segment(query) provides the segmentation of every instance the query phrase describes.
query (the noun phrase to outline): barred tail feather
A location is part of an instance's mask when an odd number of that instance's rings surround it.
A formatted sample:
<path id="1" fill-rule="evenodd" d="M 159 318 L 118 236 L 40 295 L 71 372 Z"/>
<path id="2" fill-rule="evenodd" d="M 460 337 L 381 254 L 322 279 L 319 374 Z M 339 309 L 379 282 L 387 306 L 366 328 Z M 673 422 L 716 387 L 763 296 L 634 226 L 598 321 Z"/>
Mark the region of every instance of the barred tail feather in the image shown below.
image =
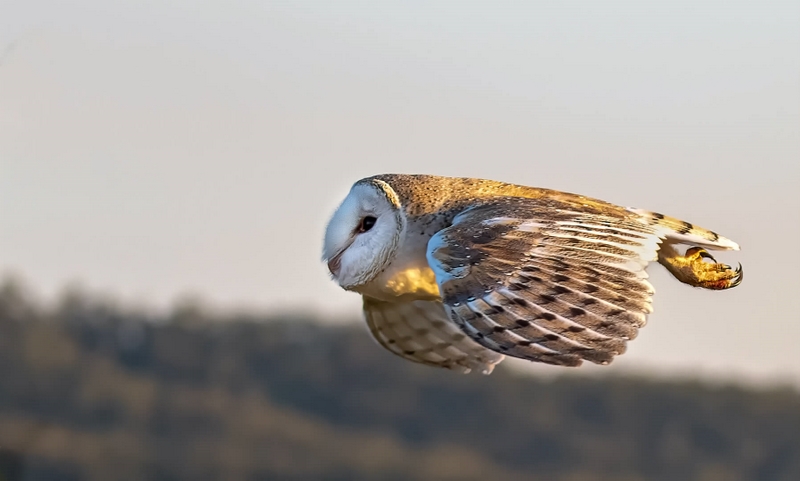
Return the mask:
<path id="1" fill-rule="evenodd" d="M 733 241 L 720 235 L 715 232 L 696 226 L 688 222 L 661 214 L 640 209 L 636 209 L 630 208 L 629 210 L 641 216 L 643 221 L 647 224 L 654 226 L 659 230 L 659 234 L 668 240 L 674 243 L 681 243 L 704 247 L 713 250 L 740 250 L 739 245 Z"/>

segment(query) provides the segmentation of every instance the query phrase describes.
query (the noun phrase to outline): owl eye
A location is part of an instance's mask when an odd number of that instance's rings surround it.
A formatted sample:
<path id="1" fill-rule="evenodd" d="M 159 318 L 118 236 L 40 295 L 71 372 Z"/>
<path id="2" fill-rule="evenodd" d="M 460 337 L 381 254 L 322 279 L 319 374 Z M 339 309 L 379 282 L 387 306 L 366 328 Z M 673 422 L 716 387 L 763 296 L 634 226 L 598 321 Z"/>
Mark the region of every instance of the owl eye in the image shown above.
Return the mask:
<path id="1" fill-rule="evenodd" d="M 374 216 L 367 216 L 362 219 L 358 229 L 358 233 L 363 233 L 368 231 L 372 229 L 375 224 L 377 220 Z"/>

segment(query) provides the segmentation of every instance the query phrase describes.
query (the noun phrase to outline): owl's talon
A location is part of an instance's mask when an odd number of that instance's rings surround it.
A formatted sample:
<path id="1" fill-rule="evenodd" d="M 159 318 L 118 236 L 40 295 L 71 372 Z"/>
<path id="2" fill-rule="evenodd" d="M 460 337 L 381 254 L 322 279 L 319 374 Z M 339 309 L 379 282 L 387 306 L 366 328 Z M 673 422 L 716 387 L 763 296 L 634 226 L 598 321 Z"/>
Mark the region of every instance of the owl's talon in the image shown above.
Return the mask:
<path id="1" fill-rule="evenodd" d="M 659 261 L 669 269 L 680 281 L 696 287 L 700 287 L 713 290 L 723 290 L 738 286 L 742 282 L 743 274 L 741 264 L 735 269 L 729 265 L 717 262 L 706 250 L 700 247 L 692 247 L 682 256 L 675 253 L 670 256 L 660 256 Z M 706 259 L 712 261 L 707 263 Z"/>

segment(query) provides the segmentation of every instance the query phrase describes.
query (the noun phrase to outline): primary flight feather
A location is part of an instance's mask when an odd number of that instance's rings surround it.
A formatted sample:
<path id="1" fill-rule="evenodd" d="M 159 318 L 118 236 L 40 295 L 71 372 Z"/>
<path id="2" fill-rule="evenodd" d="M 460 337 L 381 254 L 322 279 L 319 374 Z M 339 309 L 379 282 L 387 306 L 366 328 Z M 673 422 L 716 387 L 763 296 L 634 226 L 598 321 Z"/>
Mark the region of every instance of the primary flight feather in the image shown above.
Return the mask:
<path id="1" fill-rule="evenodd" d="M 604 365 L 625 350 L 627 340 L 633 339 L 651 311 L 652 288 L 644 268 L 656 259 L 684 284 L 718 290 L 736 286 L 742 281 L 742 270 L 716 262 L 706 250 L 739 250 L 738 244 L 724 237 L 680 220 L 644 210 L 625 208 L 584 196 L 481 179 L 391 174 L 370 177 L 356 182 L 331 219 L 326 230 L 323 256 L 334 280 L 344 289 L 362 294 L 365 317 L 372 335 L 384 348 L 411 361 L 468 372 L 474 368 L 488 374 L 506 355 L 555 365 L 578 366 L 585 360 Z M 682 254 L 676 248 L 680 243 L 691 247 Z"/>

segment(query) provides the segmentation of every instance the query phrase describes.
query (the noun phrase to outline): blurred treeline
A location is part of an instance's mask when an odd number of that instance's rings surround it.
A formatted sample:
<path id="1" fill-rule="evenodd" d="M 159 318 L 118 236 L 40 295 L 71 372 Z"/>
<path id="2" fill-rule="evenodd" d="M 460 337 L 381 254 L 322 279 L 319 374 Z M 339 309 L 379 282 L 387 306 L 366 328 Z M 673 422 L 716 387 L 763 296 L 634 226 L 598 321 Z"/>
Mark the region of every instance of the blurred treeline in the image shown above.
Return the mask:
<path id="1" fill-rule="evenodd" d="M 0 290 L 0 480 L 153 480 L 551 480 L 560 481 L 617 480 L 800 481 L 800 395 L 791 389 L 751 390 L 729 386 L 708 386 L 695 382 L 657 382 L 644 379 L 561 377 L 544 379 L 518 374 L 501 366 L 490 376 L 458 374 L 408 363 L 379 348 L 360 324 L 341 326 L 319 324 L 304 318 L 271 318 L 248 315 L 213 315 L 188 303 L 166 316 L 151 316 L 74 292 L 50 309 L 32 301 L 16 283 L 6 282 Z"/>

